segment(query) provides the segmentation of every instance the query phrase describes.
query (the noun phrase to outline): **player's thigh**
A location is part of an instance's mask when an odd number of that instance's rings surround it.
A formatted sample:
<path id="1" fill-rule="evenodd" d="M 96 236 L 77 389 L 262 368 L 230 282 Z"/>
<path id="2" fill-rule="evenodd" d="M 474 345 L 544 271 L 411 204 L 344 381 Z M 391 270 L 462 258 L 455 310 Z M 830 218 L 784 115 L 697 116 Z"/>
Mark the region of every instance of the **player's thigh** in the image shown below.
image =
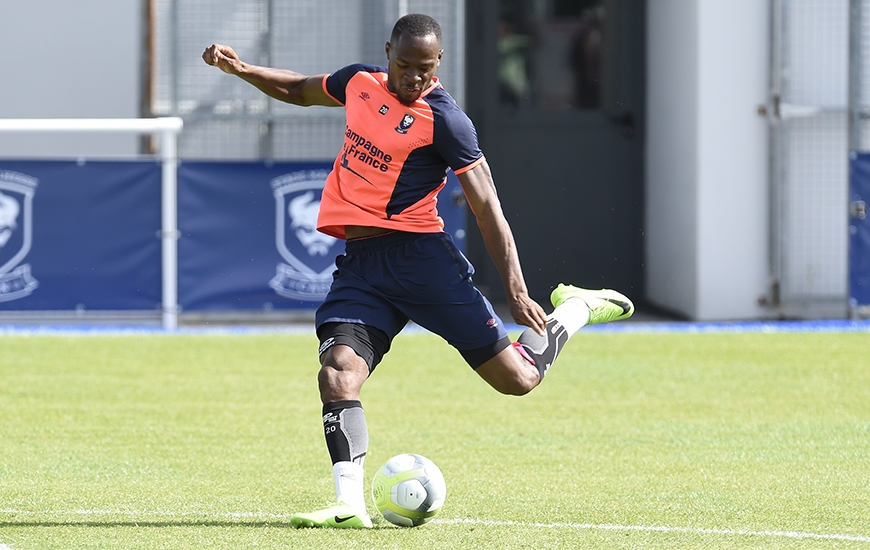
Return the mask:
<path id="1" fill-rule="evenodd" d="M 326 338 L 321 335 L 323 325 L 332 324 L 343 324 L 360 325 L 380 330 L 386 335 L 387 345 L 384 354 L 389 348 L 389 344 L 407 323 L 408 319 L 380 290 L 371 284 L 355 265 L 350 268 L 345 268 L 344 263 L 354 263 L 356 258 L 339 257 L 341 266 L 337 271 L 331 288 L 325 299 L 316 311 L 315 322 L 322 347 Z"/>
<path id="2" fill-rule="evenodd" d="M 375 369 L 389 349 L 393 336 L 373 326 L 361 323 L 339 322 L 327 322 L 317 326 L 317 335 L 320 342 L 319 353 L 321 365 L 339 371 L 360 370 L 363 366 L 367 376 Z"/>
<path id="3" fill-rule="evenodd" d="M 403 290 L 392 293 L 393 302 L 405 315 L 424 328 L 439 335 L 461 352 L 492 346 L 507 336 L 506 329 L 490 303 L 475 286 L 472 281 L 473 267 L 446 234 L 424 235 L 414 242 L 413 247 L 395 259 L 397 278 L 395 286 Z M 477 366 L 501 350 L 502 345 L 471 367 Z"/>

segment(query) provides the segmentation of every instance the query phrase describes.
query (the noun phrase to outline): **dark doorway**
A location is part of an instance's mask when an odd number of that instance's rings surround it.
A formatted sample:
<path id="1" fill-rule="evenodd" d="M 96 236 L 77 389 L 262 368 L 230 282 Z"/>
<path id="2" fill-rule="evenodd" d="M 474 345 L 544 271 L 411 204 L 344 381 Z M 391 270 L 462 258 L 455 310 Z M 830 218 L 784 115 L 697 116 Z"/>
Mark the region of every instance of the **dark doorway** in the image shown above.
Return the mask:
<path id="1" fill-rule="evenodd" d="M 467 110 L 477 126 L 483 150 L 492 168 L 502 204 L 515 235 L 527 283 L 533 298 L 549 308 L 548 294 L 559 281 L 591 288 L 609 287 L 621 290 L 637 302 L 643 301 L 643 190 L 644 52 L 645 2 L 633 0 L 483 0 L 467 3 Z M 486 252 L 477 230 L 469 231 L 468 253 L 478 272 L 474 281 L 496 302 L 505 299 L 500 278 Z"/>

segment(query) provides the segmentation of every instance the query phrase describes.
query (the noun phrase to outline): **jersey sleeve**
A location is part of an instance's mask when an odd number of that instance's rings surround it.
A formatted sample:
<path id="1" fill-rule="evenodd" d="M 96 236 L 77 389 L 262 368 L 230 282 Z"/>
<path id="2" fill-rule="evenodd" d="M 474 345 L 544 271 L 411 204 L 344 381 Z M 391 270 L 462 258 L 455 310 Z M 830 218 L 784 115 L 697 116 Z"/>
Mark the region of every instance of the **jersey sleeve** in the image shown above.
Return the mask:
<path id="1" fill-rule="evenodd" d="M 376 72 L 384 70 L 380 67 L 358 63 L 346 66 L 325 77 L 323 84 L 323 88 L 326 93 L 335 100 L 342 105 L 346 105 L 346 88 L 353 76 L 360 72 Z"/>
<path id="2" fill-rule="evenodd" d="M 476 130 L 470 118 L 457 106 L 453 105 L 443 110 L 440 116 L 435 116 L 434 131 L 434 143 L 439 153 L 451 169 L 457 174 L 467 171 L 482 162 L 483 154 L 480 148 Z"/>

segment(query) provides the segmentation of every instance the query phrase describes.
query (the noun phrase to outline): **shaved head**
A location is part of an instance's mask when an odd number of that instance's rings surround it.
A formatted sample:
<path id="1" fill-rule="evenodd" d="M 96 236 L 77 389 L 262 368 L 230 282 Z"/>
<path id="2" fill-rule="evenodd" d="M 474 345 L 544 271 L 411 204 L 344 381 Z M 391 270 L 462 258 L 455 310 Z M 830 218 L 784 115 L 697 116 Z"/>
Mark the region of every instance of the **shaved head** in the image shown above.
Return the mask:
<path id="1" fill-rule="evenodd" d="M 437 41 L 438 46 L 441 47 L 442 37 L 441 27 L 438 22 L 430 16 L 423 14 L 409 14 L 400 18 L 395 24 L 390 37 L 390 41 L 394 43 L 404 34 L 419 38 L 424 38 L 434 35 Z"/>

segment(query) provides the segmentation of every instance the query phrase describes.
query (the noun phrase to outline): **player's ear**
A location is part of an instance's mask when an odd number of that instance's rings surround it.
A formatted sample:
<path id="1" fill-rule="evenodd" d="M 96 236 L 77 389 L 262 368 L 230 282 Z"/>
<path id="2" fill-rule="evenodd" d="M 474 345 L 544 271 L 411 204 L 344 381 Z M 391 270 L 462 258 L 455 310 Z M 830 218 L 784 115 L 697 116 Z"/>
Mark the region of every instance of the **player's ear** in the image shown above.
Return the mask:
<path id="1" fill-rule="evenodd" d="M 388 40 L 385 44 L 385 50 L 386 56 L 388 60 L 390 59 L 390 55 L 391 45 L 389 41 Z"/>

